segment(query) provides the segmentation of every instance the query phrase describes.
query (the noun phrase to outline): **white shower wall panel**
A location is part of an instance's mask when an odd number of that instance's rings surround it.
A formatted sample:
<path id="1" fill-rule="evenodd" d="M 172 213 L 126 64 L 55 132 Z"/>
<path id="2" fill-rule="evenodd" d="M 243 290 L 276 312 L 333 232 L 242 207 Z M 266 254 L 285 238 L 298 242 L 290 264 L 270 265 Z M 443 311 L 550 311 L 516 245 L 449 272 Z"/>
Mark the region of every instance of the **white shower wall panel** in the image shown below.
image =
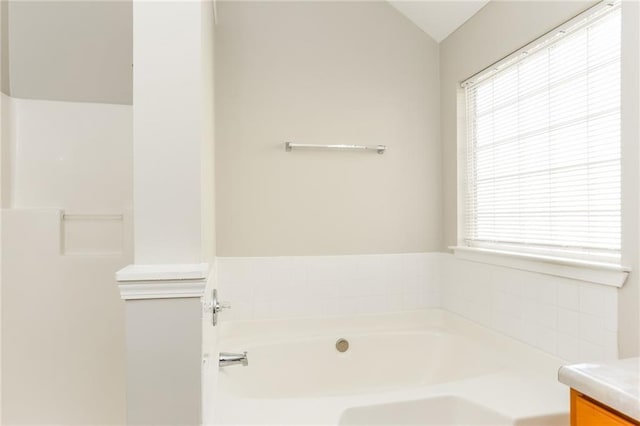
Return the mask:
<path id="1" fill-rule="evenodd" d="M 60 211 L 56 209 L 5 209 L 2 213 L 2 337 L 3 341 L 2 352 L 3 369 L 2 382 L 2 424 L 125 424 L 125 411 L 124 308 L 114 278 L 114 272 L 131 261 L 131 252 L 111 255 L 65 255 L 61 253 Z"/>
<path id="2" fill-rule="evenodd" d="M 2 424 L 125 424 L 124 307 L 115 282 L 115 271 L 132 262 L 132 106 L 16 99 L 3 95 L 2 100 L 2 337 Z"/>
<path id="3" fill-rule="evenodd" d="M 14 129 L 13 108 L 13 99 L 3 93 L 0 93 L 0 131 L 1 151 L 0 155 L 1 179 L 1 205 L 3 209 L 10 205 L 11 193 L 11 148 L 14 139 L 12 133 Z"/>
<path id="4" fill-rule="evenodd" d="M 11 176 L 11 208 L 59 208 L 71 213 L 90 214 L 121 213 L 123 209 L 131 207 L 132 189 L 132 105 L 121 105 L 17 99 L 11 99 L 13 130 L 10 138 Z"/>

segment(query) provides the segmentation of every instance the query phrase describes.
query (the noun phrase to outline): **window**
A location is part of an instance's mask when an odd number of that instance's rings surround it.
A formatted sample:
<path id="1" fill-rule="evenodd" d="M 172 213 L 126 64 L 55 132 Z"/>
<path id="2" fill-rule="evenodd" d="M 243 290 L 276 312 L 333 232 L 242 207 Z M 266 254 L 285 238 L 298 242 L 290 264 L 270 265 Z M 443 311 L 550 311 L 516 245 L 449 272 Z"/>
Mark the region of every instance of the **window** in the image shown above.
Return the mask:
<path id="1" fill-rule="evenodd" d="M 602 4 L 562 26 L 463 83 L 466 102 L 466 131 L 464 201 L 462 244 L 468 247 L 616 264 L 620 263 L 621 235 L 620 57 L 621 19 L 619 3 Z"/>

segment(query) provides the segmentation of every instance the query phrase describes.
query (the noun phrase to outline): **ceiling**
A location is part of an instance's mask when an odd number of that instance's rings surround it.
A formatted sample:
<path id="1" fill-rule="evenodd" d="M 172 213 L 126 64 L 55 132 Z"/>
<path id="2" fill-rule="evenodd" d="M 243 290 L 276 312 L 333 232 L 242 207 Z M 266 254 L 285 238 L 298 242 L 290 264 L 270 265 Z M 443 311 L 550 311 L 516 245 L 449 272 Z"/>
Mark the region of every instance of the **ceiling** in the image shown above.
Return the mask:
<path id="1" fill-rule="evenodd" d="M 443 1 L 419 0 L 387 0 L 391 5 L 403 14 L 430 36 L 439 43 L 443 40 L 483 7 L 490 0 L 467 0 L 459 1 L 455 0 Z"/>

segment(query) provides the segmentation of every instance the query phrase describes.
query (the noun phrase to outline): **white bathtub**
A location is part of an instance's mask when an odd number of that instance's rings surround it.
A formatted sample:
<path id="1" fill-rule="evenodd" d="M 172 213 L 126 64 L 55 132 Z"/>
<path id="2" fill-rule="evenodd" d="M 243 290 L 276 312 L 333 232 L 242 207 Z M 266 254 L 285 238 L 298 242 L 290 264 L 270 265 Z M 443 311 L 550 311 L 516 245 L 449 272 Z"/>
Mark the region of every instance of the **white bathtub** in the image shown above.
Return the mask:
<path id="1" fill-rule="evenodd" d="M 392 425 L 568 425 L 568 390 L 556 381 L 556 372 L 563 361 L 440 310 L 342 318 L 220 323 L 217 351 L 248 351 L 249 367 L 229 366 L 216 371 L 214 348 L 204 372 L 204 424 L 310 424 L 353 425 L 359 424 Z M 344 354 L 336 350 L 335 343 L 338 338 L 346 338 L 351 346 Z"/>

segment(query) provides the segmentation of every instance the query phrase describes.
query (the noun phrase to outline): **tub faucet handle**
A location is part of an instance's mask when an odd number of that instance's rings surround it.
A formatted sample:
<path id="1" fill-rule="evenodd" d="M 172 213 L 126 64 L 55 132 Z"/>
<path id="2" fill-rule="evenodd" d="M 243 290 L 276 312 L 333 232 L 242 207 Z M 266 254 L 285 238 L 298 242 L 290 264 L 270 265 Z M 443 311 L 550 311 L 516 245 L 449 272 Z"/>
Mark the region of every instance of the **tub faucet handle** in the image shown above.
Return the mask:
<path id="1" fill-rule="evenodd" d="M 217 317 L 219 312 L 224 309 L 230 309 L 231 307 L 230 303 L 225 301 L 219 301 L 217 291 L 215 288 L 212 293 L 211 309 L 212 315 L 212 323 L 214 327 L 217 323 Z"/>

